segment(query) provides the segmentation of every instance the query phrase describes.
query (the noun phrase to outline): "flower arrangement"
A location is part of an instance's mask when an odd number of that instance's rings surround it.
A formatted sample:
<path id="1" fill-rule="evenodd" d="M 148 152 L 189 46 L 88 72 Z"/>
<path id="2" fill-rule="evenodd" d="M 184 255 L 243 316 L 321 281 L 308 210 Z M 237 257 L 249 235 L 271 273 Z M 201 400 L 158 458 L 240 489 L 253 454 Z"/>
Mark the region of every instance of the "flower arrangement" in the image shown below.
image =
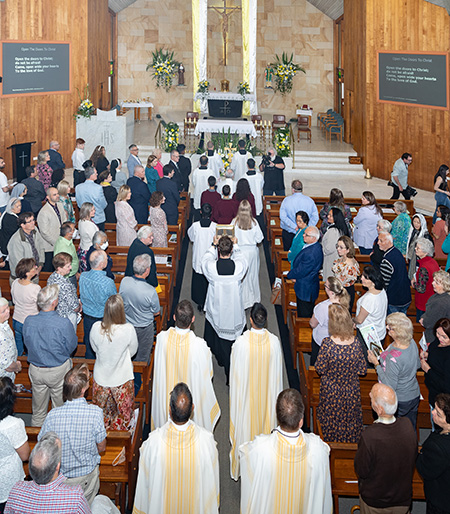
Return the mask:
<path id="1" fill-rule="evenodd" d="M 237 89 L 237 93 L 242 95 L 244 101 L 247 94 L 250 94 L 250 87 L 248 82 L 239 82 L 238 88 Z"/>
<path id="2" fill-rule="evenodd" d="M 95 109 L 92 102 L 89 98 L 89 84 L 87 84 L 85 88 L 83 93 L 84 99 L 82 99 L 79 91 L 77 87 L 80 103 L 74 116 L 75 119 L 83 117 L 91 119 L 90 118 L 94 113 Z"/>
<path id="3" fill-rule="evenodd" d="M 169 122 L 165 127 L 164 148 L 166 152 L 169 152 L 176 149 L 179 141 L 179 128 L 178 124 L 173 122 Z"/>
<path id="4" fill-rule="evenodd" d="M 230 132 L 230 128 L 226 133 L 223 129 L 222 132 L 212 135 L 211 138 L 215 148 L 222 159 L 223 165 L 223 169 L 220 173 L 223 177 L 230 166 L 234 155 L 238 149 L 238 142 L 240 138 L 238 134 Z M 250 152 L 253 156 L 262 153 L 256 146 L 252 146 L 250 140 L 246 140 L 246 150 Z"/>
<path id="5" fill-rule="evenodd" d="M 198 87 L 197 92 L 202 95 L 202 96 L 204 99 L 209 96 L 209 88 L 210 84 L 208 80 L 203 80 L 198 83 Z"/>
<path id="6" fill-rule="evenodd" d="M 270 70 L 271 70 L 275 79 L 275 92 L 279 91 L 283 96 L 291 92 L 293 87 L 293 78 L 299 71 L 306 73 L 305 69 L 293 62 L 293 53 L 289 58 L 287 53 L 283 52 L 281 58 L 277 55 L 274 63 L 269 64 L 266 70 L 266 76 Z"/>
<path id="7" fill-rule="evenodd" d="M 158 49 L 154 52 L 152 52 L 152 62 L 148 64 L 146 70 L 153 69 L 153 78 L 156 82 L 156 87 L 159 88 L 163 87 L 167 93 L 170 90 L 173 84 L 173 78 L 177 73 L 180 63 L 174 59 L 174 51 L 170 52 L 162 49 Z"/>
<path id="8" fill-rule="evenodd" d="M 285 128 L 280 128 L 276 130 L 275 137 L 275 143 L 277 154 L 281 157 L 290 157 L 290 135 L 288 126 Z"/>

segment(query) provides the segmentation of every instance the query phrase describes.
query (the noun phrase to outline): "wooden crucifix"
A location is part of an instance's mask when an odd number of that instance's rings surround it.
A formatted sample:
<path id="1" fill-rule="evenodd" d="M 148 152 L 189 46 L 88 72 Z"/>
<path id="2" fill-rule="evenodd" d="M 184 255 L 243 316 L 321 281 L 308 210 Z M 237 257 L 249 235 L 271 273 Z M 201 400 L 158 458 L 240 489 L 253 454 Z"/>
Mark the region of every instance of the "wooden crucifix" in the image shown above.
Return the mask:
<path id="1" fill-rule="evenodd" d="M 229 23 L 229 17 L 233 12 L 241 10 L 241 7 L 233 6 L 227 6 L 227 0 L 223 0 L 223 7 L 212 6 L 207 8 L 213 10 L 217 12 L 221 16 L 222 20 L 223 49 L 223 63 L 225 67 L 227 64 L 227 39 Z"/>

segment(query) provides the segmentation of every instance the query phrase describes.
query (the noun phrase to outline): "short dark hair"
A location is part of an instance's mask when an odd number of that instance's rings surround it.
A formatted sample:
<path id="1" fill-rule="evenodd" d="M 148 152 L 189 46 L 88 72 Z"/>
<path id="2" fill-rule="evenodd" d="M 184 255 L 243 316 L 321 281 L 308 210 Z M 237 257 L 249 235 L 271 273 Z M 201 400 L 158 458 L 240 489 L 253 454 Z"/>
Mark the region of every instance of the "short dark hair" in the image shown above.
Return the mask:
<path id="1" fill-rule="evenodd" d="M 304 414 L 304 405 L 299 391 L 292 389 L 286 389 L 278 395 L 276 406 L 276 413 L 278 422 L 281 428 L 293 431 L 298 429 L 301 420 Z"/>
<path id="2" fill-rule="evenodd" d="M 151 196 L 150 199 L 150 206 L 153 207 L 158 207 L 161 203 L 164 197 L 164 196 L 163 192 L 159 191 L 154 191 Z"/>
<path id="3" fill-rule="evenodd" d="M 180 153 L 184 152 L 186 148 L 186 145 L 182 144 L 178 144 L 176 150 Z"/>
<path id="4" fill-rule="evenodd" d="M 60 236 L 64 237 L 71 231 L 74 226 L 74 223 L 72 222 L 66 221 L 61 225 L 60 232 Z"/>
<path id="5" fill-rule="evenodd" d="M 404 160 L 405 160 L 412 156 L 411 154 L 406 152 L 407 153 L 403 153 L 401 157 L 403 161 Z"/>
<path id="6" fill-rule="evenodd" d="M 134 144 L 129 145 L 128 149 L 131 150 L 136 147 L 137 147 L 137 145 L 133 143 Z"/>
<path id="7" fill-rule="evenodd" d="M 110 174 L 111 173 L 110 170 L 106 169 L 99 174 L 98 179 L 99 183 L 105 181 Z"/>
<path id="8" fill-rule="evenodd" d="M 368 280 L 372 281 L 376 290 L 380 290 L 384 289 L 384 282 L 383 278 L 381 274 L 377 269 L 372 266 L 366 266 L 363 270 L 362 275 Z"/>
<path id="9" fill-rule="evenodd" d="M 212 187 L 216 185 L 216 178 L 212 175 L 208 177 L 208 184 L 211 188 Z"/>
<path id="10" fill-rule="evenodd" d="M 434 330 L 435 334 L 438 328 L 442 328 L 445 334 L 450 338 L 450 319 L 446 318 L 441 318 L 435 323 Z"/>
<path id="11" fill-rule="evenodd" d="M 16 266 L 15 270 L 15 274 L 16 278 L 21 279 L 25 279 L 28 272 L 30 272 L 36 265 L 37 264 L 34 258 L 24 258 L 20 260 Z"/>
<path id="12" fill-rule="evenodd" d="M 233 242 L 229 236 L 225 235 L 221 236 L 218 242 L 218 247 L 219 255 L 223 257 L 225 257 L 231 254 L 233 249 Z"/>
<path id="13" fill-rule="evenodd" d="M 90 377 L 90 373 L 88 367 L 86 363 L 81 363 L 75 365 L 72 369 L 67 372 L 64 378 L 63 387 L 63 401 L 71 401 L 80 397 L 83 389 L 89 383 Z"/>
<path id="14" fill-rule="evenodd" d="M 446 393 L 440 393 L 436 396 L 435 401 L 435 406 L 438 406 L 444 413 L 446 420 L 447 423 L 450 423 L 450 394 Z"/>
<path id="15" fill-rule="evenodd" d="M 186 423 L 189 419 L 192 413 L 193 404 L 192 395 L 188 387 L 185 383 L 181 382 L 175 385 L 175 386 L 170 394 L 170 399 L 169 403 L 171 416 L 172 420 L 177 423 Z"/>
<path id="16" fill-rule="evenodd" d="M 302 182 L 298 179 L 294 179 L 291 184 L 292 189 L 299 192 L 302 192 L 303 188 L 303 186 Z"/>
<path id="17" fill-rule="evenodd" d="M 173 170 L 173 168 L 168 164 L 167 164 L 163 166 L 163 174 L 164 176 L 168 176 Z"/>
<path id="18" fill-rule="evenodd" d="M 250 314 L 250 318 L 254 321 L 253 322 L 258 329 L 262 329 L 266 325 L 267 319 L 267 310 L 264 306 L 263 304 L 257 302 L 252 306 Z"/>
<path id="19" fill-rule="evenodd" d="M 227 184 L 225 184 L 222 188 L 222 192 L 224 196 L 228 196 L 231 192 L 231 189 L 229 185 Z"/>
<path id="20" fill-rule="evenodd" d="M 249 158 L 247 161 L 247 165 L 249 169 L 251 169 L 255 168 L 255 164 L 256 164 L 254 159 L 253 158 Z"/>
<path id="21" fill-rule="evenodd" d="M 73 259 L 71 255 L 65 252 L 60 252 L 54 256 L 52 261 L 53 267 L 57 270 L 63 267 L 70 262 L 71 264 Z"/>
<path id="22" fill-rule="evenodd" d="M 34 214 L 31 212 L 21 212 L 18 217 L 18 223 L 19 227 L 27 223 L 27 220 L 29 220 L 29 218 L 35 218 Z"/>
<path id="23" fill-rule="evenodd" d="M 246 147 L 246 143 L 245 140 L 241 139 L 238 141 L 238 145 L 239 149 L 244 149 Z"/>
<path id="24" fill-rule="evenodd" d="M 25 172 L 28 178 L 29 177 L 35 172 L 35 166 L 27 166 L 25 170 Z"/>
<path id="25" fill-rule="evenodd" d="M 183 300 L 179 302 L 175 309 L 174 316 L 175 314 L 175 326 L 181 329 L 185 329 L 191 325 L 194 315 L 194 310 L 190 301 L 188 300 Z"/>
<path id="26" fill-rule="evenodd" d="M 203 155 L 200 158 L 200 165 L 203 166 L 207 165 L 208 161 L 208 160 L 207 156 Z"/>
<path id="27" fill-rule="evenodd" d="M 296 212 L 296 219 L 299 215 L 300 216 L 303 222 L 307 224 L 309 223 L 309 215 L 304 211 L 300 211 Z"/>
<path id="28" fill-rule="evenodd" d="M 206 203 L 201 206 L 201 214 L 202 218 L 207 218 L 208 220 L 211 216 L 212 212 L 212 208 L 210 204 L 208 203 Z"/>
<path id="29" fill-rule="evenodd" d="M 76 144 L 85 144 L 85 140 L 82 138 L 77 138 L 76 140 Z"/>
<path id="30" fill-rule="evenodd" d="M 0 421 L 4 419 L 8 416 L 13 414 L 16 395 L 15 392 L 15 387 L 12 381 L 9 377 L 0 377 Z"/>

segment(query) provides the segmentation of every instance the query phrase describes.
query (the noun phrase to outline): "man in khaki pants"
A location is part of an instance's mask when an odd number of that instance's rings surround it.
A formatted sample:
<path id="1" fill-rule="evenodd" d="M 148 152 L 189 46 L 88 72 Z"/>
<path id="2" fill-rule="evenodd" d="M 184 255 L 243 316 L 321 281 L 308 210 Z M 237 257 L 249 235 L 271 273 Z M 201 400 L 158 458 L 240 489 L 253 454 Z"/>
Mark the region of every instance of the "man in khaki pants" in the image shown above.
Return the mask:
<path id="1" fill-rule="evenodd" d="M 58 303 L 59 286 L 55 284 L 43 288 L 38 294 L 37 304 L 40 311 L 37 315 L 27 316 L 23 326 L 23 334 L 24 344 L 28 351 L 29 375 L 32 386 L 32 426 L 42 426 L 48 410 L 48 402 L 51 397 L 53 408 L 63 405 L 63 398 L 62 394 L 64 377 L 72 366 L 71 356 L 77 348 L 77 337 L 73 326 L 69 319 L 60 317 L 55 311 Z"/>

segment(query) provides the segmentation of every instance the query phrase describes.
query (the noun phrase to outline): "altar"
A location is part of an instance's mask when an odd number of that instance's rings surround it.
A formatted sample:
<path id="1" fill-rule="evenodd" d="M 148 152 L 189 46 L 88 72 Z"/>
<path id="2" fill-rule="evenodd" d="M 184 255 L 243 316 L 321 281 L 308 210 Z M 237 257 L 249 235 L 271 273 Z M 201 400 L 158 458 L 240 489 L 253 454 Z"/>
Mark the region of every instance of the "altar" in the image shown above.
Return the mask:
<path id="1" fill-rule="evenodd" d="M 206 97 L 200 93 L 196 93 L 194 100 L 201 100 L 201 113 L 216 118 L 240 118 L 242 115 L 242 111 L 244 99 L 241 94 L 225 92 L 210 92 Z M 256 98 L 254 94 L 245 95 L 245 101 L 248 101 L 256 105 Z"/>
<path id="2" fill-rule="evenodd" d="M 213 133 L 226 132 L 235 133 L 239 135 L 244 134 L 255 138 L 257 135 L 256 129 L 251 121 L 237 120 L 213 119 L 200 119 L 195 128 L 194 134 L 198 135 L 206 133 Z"/>

